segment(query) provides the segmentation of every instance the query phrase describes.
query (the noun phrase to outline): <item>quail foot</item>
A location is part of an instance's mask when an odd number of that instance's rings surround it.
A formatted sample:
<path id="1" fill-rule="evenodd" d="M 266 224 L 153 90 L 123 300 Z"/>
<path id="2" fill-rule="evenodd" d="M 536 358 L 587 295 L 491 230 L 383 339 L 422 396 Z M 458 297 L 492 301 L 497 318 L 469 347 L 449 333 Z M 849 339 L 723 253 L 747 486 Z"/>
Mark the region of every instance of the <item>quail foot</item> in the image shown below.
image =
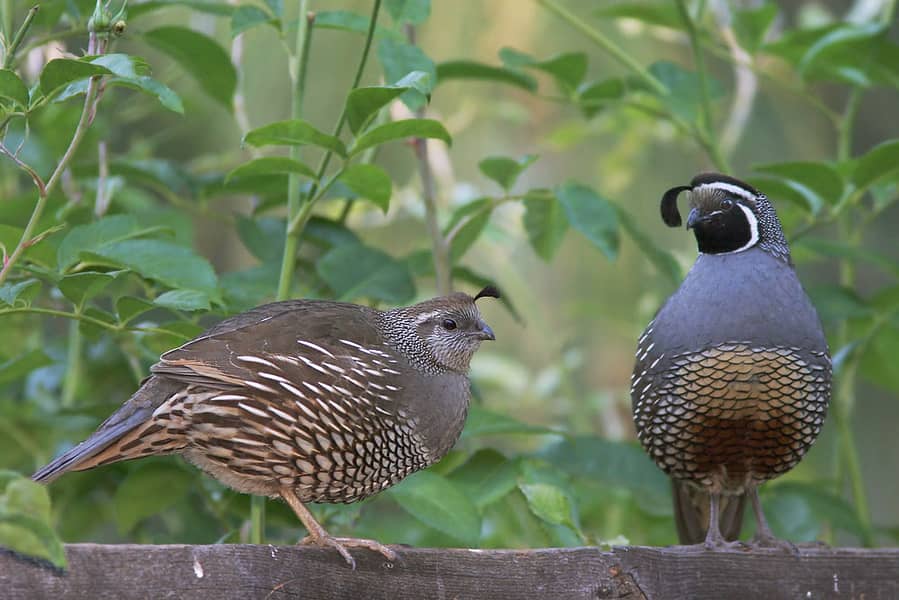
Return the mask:
<path id="1" fill-rule="evenodd" d="M 633 415 L 639 440 L 656 464 L 672 478 L 676 525 L 681 542 L 715 548 L 726 547 L 740 535 L 745 497 L 749 499 L 757 521 L 755 545 L 795 548 L 774 537 L 767 523 L 758 496 L 759 485 L 792 469 L 818 437 L 831 395 L 831 361 L 819 318 L 797 277 L 779 220 L 769 199 L 750 185 L 731 177 L 713 173 L 698 175 L 687 185 L 667 190 L 661 202 L 662 219 L 672 228 L 682 224 L 676 202 L 680 192 L 690 192 L 690 209 L 686 225 L 695 235 L 700 254 L 679 289 L 664 304 L 639 338 L 631 389 Z"/>
<path id="2" fill-rule="evenodd" d="M 64 473 L 152 455 L 178 454 L 237 492 L 283 498 L 309 531 L 308 542 L 337 549 L 349 564 L 355 564 L 346 547 L 360 546 L 374 550 L 393 560 L 394 552 L 374 540 L 330 537 L 305 506 L 306 502 L 351 503 L 375 494 L 441 459 L 458 440 L 470 402 L 469 363 L 482 341 L 496 338 L 482 318 L 475 301 L 484 297 L 500 297 L 496 289 L 489 286 L 473 297 L 460 292 L 406 307 L 383 311 L 353 304 L 312 300 L 293 300 L 264 305 L 222 321 L 197 338 L 164 354 L 135 394 L 84 441 L 32 475 L 34 480 L 49 483 Z"/>

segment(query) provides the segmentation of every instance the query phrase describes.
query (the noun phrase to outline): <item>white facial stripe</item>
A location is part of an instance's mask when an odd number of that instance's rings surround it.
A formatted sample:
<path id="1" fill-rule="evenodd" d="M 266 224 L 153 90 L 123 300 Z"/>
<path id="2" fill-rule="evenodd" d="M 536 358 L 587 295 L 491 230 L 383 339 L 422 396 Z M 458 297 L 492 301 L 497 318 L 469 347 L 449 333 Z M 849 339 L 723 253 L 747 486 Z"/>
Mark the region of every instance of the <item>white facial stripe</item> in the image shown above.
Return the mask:
<path id="1" fill-rule="evenodd" d="M 750 228 L 750 239 L 745 245 L 733 251 L 732 253 L 743 251 L 752 247 L 759 241 L 758 221 L 755 215 L 751 209 L 741 203 L 738 202 L 737 205 L 743 212 L 746 218 Z"/>
<path id="2" fill-rule="evenodd" d="M 695 192 L 705 189 L 716 189 L 731 193 L 745 199 L 752 201 L 756 200 L 756 196 L 749 191 L 739 186 L 724 182 L 711 182 L 709 183 L 705 183 L 695 187 L 692 191 Z"/>

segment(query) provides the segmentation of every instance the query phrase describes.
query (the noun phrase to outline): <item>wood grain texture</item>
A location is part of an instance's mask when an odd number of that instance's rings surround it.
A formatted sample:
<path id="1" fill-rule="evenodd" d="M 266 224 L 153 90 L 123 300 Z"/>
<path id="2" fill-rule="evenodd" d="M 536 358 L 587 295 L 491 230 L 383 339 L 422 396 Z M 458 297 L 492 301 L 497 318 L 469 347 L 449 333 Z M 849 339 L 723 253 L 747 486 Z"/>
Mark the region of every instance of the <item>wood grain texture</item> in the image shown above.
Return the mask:
<path id="1" fill-rule="evenodd" d="M 423 549 L 396 547 L 401 560 L 391 565 L 376 553 L 354 550 L 358 570 L 351 571 L 335 551 L 320 548 L 237 545 L 193 546 L 180 545 L 164 546 L 75 544 L 67 546 L 70 567 L 65 574 L 6 552 L 0 552 L 0 599 L 9 600 L 48 598 L 135 599 L 338 599 L 465 598 L 596 599 L 626 598 L 631 600 L 753 598 L 773 599 L 849 599 L 866 600 L 899 598 L 899 549 L 802 549 L 797 556 L 771 551 L 738 552 L 710 552 L 681 547 L 662 548 L 624 547 L 606 551 L 594 548 L 510 550 Z"/>

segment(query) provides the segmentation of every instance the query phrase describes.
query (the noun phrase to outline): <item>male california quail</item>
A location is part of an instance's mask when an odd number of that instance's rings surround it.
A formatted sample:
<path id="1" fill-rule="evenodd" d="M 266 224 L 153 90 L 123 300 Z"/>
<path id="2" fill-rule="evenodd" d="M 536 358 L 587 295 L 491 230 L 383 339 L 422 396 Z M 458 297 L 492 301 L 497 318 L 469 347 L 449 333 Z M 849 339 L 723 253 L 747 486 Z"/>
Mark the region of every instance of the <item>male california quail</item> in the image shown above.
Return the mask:
<path id="1" fill-rule="evenodd" d="M 664 304 L 639 339 L 631 388 L 633 414 L 639 440 L 656 464 L 673 478 L 675 515 L 680 542 L 718 548 L 737 538 L 742 524 L 743 498 L 749 496 L 757 522 L 756 544 L 781 545 L 768 528 L 758 497 L 758 485 L 794 468 L 817 437 L 825 417 L 831 390 L 831 363 L 820 321 L 794 271 L 788 246 L 774 208 L 764 194 L 736 179 L 718 174 L 700 174 L 688 185 L 668 189 L 661 201 L 662 220 L 672 228 L 682 224 L 676 203 L 679 193 L 690 190 L 691 207 L 686 227 L 693 229 L 699 248 L 698 258 L 678 290 Z"/>
<path id="2" fill-rule="evenodd" d="M 348 303 L 296 299 L 264 305 L 222 321 L 197 338 L 164 354 L 135 394 L 83 443 L 69 450 L 33 475 L 34 481 L 51 482 L 63 473 L 151 455 L 177 453 L 237 492 L 284 498 L 308 530 L 308 542 L 335 547 L 351 565 L 355 564 L 345 546 L 373 548 L 392 560 L 394 552 L 374 540 L 331 537 L 304 506 L 306 502 L 349 503 L 371 496 L 443 457 L 459 438 L 471 399 L 467 373 L 470 360 L 482 341 L 495 339 L 493 331 L 481 318 L 475 301 L 482 297 L 500 297 L 496 289 L 489 286 L 473 297 L 461 292 L 386 312 Z"/>

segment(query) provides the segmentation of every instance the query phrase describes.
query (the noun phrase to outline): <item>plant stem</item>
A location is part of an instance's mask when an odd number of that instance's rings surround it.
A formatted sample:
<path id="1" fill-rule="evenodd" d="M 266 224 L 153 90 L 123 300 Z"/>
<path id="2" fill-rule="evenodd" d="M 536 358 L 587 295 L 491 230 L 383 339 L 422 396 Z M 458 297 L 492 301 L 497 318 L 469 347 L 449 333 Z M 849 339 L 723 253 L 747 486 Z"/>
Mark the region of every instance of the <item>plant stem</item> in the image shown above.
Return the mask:
<path id="1" fill-rule="evenodd" d="M 413 143 L 418 165 L 419 174 L 422 185 L 422 195 L 425 211 L 425 219 L 431 243 L 437 293 L 442 296 L 447 295 L 452 291 L 452 268 L 449 244 L 449 240 L 443 235 L 439 223 L 434 180 L 428 152 L 428 141 L 423 138 L 415 138 Z M 411 24 L 406 26 L 407 38 L 410 44 L 415 45 L 415 29 Z M 415 111 L 416 118 L 424 117 L 424 106 Z"/>
<path id="2" fill-rule="evenodd" d="M 70 408 L 73 406 L 79 382 L 82 364 L 81 356 L 82 352 L 82 341 L 79 320 L 72 320 L 69 325 L 69 334 L 67 342 L 68 346 L 65 377 L 63 382 L 61 404 L 62 408 Z"/>
<path id="3" fill-rule="evenodd" d="M 852 413 L 855 403 L 857 352 L 847 360 L 838 378 L 834 400 L 834 418 L 839 434 L 841 469 L 848 477 L 857 516 L 862 526 L 862 543 L 866 546 L 872 546 L 874 541 L 871 529 L 871 518 L 855 437 L 852 428 Z M 843 114 L 837 126 L 837 158 L 841 163 L 850 159 L 852 154 L 853 130 L 862 95 L 861 88 L 851 88 Z M 838 232 L 840 241 L 849 245 L 858 244 L 860 235 L 856 230 L 850 213 L 844 212 L 838 218 Z M 855 284 L 855 266 L 850 258 L 842 258 L 839 263 L 840 283 L 845 288 L 853 288 Z M 842 348 L 851 342 L 851 332 L 847 321 L 840 324 L 837 336 L 838 348 Z M 860 194 L 850 194 L 849 199 L 856 201 L 860 199 Z"/>
<path id="4" fill-rule="evenodd" d="M 0 284 L 4 283 L 12 268 L 29 246 L 48 199 L 59 180 L 72 159 L 86 134 L 91 123 L 99 100 L 98 95 L 100 76 L 95 76 L 90 79 L 86 90 L 85 99 L 81 115 L 70 142 L 66 150 L 44 187 L 40 192 L 31 216 L 15 249 L 9 256 L 6 263 L 0 270 Z M 91 46 L 96 48 L 96 34 L 91 32 Z"/>
<path id="5" fill-rule="evenodd" d="M 299 4 L 299 14 L 294 54 L 291 60 L 290 74 L 293 85 L 291 112 L 291 119 L 300 119 L 302 115 L 303 97 L 305 90 L 305 78 L 307 70 L 312 27 L 313 23 L 308 15 L 308 0 L 301 0 Z M 301 200 L 300 177 L 292 173 L 288 177 L 286 235 L 276 300 L 284 300 L 290 297 L 298 243 L 298 235 L 293 235 L 290 228 L 300 209 Z M 298 161 L 300 157 L 300 148 L 295 146 L 290 149 L 290 157 Z"/>
<path id="6" fill-rule="evenodd" d="M 715 135 L 713 118 L 708 86 L 705 60 L 696 26 L 683 0 L 677 0 L 676 4 L 689 38 L 698 80 L 700 95 L 700 110 L 699 121 L 696 134 L 700 143 L 706 151 L 716 168 L 726 173 L 732 170 L 721 150 Z"/>
<path id="7" fill-rule="evenodd" d="M 555 14 L 570 25 L 582 33 L 638 76 L 658 94 L 666 97 L 669 92 L 666 86 L 656 78 L 630 56 L 600 32 L 586 24 L 583 20 L 560 5 L 554 0 L 537 0 L 537 2 Z"/>
<path id="8" fill-rule="evenodd" d="M 288 236 L 292 235 L 298 238 L 301 234 L 310 217 L 315 204 L 320 200 L 327 188 L 334 182 L 335 178 L 331 178 L 324 187 L 321 183 L 334 152 L 328 150 L 323 156 L 316 173 L 316 177 L 312 184 L 306 197 L 306 201 L 295 218 L 288 221 Z M 372 11 L 363 50 L 350 90 L 354 90 L 359 86 L 370 51 L 381 3 L 381 0 L 375 0 Z M 343 110 L 332 133 L 333 137 L 339 137 L 346 120 L 346 114 Z"/>
<path id="9" fill-rule="evenodd" d="M 9 69 L 13 64 L 16 55 L 39 9 L 39 5 L 35 5 L 28 11 L 22 24 L 16 33 L 10 44 L 6 49 L 6 53 L 3 62 L 3 69 Z M 4 19 L 10 21 L 12 17 L 10 3 L 4 3 Z"/>

